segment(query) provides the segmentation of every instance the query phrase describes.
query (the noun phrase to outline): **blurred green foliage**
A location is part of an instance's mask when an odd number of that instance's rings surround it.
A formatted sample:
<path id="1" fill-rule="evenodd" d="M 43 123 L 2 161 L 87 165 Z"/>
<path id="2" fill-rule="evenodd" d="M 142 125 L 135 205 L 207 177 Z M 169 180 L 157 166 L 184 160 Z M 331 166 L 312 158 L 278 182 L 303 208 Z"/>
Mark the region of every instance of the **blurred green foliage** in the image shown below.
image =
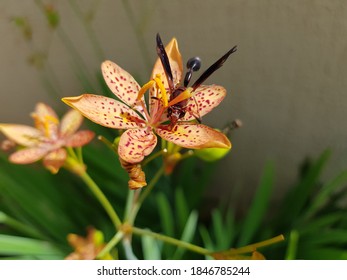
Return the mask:
<path id="1" fill-rule="evenodd" d="M 236 210 L 230 205 L 211 210 L 210 221 L 200 221 L 198 208 L 203 206 L 203 187 L 198 189 L 196 179 L 200 173 L 209 170 L 210 166 L 202 166 L 195 158 L 186 163 L 194 168 L 187 174 L 183 164 L 177 171 L 176 181 L 168 177 L 164 177 L 146 202 L 138 218 L 138 224 L 155 231 L 189 242 L 203 246 L 212 251 L 218 251 L 233 247 L 237 247 L 267 239 L 279 234 L 285 234 L 285 241 L 259 250 L 269 259 L 345 259 L 347 255 L 347 239 L 346 208 L 339 202 L 346 198 L 347 171 L 341 172 L 327 182 L 322 182 L 320 178 L 328 162 L 330 151 L 325 151 L 317 160 L 307 162 L 301 173 L 300 179 L 286 194 L 275 209 L 270 204 L 275 174 L 273 163 L 267 163 L 251 204 L 245 216 L 238 218 L 234 217 Z M 16 166 L 8 163 L 3 154 L 1 160 L 0 185 L 0 223 L 0 254 L 2 258 L 27 259 L 60 259 L 73 250 L 68 245 L 66 239 L 68 233 L 75 233 L 85 235 L 86 228 L 91 225 L 102 231 L 109 240 L 115 232 L 103 210 L 82 183 L 72 175 L 62 172 L 55 176 L 36 166 Z M 103 189 L 117 210 L 121 211 L 125 203 L 126 183 L 127 178 L 112 154 L 105 161 L 91 155 L 100 154 L 102 147 L 87 147 L 86 162 L 91 163 L 90 170 L 97 181 L 102 182 Z M 149 237 L 134 237 L 134 253 L 146 259 L 171 259 L 202 258 L 200 256 Z M 198 190 L 202 193 L 191 193 L 192 189 Z M 180 176 L 185 176 L 179 185 Z M 183 188 L 186 183 L 191 188 Z"/>

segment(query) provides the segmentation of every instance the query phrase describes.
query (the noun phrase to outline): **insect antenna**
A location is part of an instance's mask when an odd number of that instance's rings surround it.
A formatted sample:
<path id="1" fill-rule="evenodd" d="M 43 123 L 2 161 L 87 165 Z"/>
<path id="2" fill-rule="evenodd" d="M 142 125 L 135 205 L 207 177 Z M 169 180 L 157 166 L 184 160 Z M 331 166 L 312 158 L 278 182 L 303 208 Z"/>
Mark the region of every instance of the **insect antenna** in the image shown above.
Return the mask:
<path id="1" fill-rule="evenodd" d="M 169 61 L 165 48 L 160 37 L 159 33 L 157 33 L 156 40 L 157 45 L 156 48 L 157 53 L 161 61 L 168 83 L 170 91 L 171 92 L 173 92 L 175 87 L 173 81 L 173 77 Z"/>
<path id="2" fill-rule="evenodd" d="M 198 57 L 192 57 L 194 58 L 190 58 L 187 62 L 187 72 L 185 76 L 184 83 L 184 87 L 187 87 L 191 79 L 192 75 L 192 73 L 197 71 L 200 69 L 201 65 L 201 59 Z"/>
<path id="3" fill-rule="evenodd" d="M 236 52 L 237 48 L 237 46 L 235 46 L 232 48 L 225 54 L 207 69 L 195 82 L 192 86 L 193 90 L 193 91 L 197 88 L 214 72 L 218 69 L 219 69 L 232 53 Z"/>

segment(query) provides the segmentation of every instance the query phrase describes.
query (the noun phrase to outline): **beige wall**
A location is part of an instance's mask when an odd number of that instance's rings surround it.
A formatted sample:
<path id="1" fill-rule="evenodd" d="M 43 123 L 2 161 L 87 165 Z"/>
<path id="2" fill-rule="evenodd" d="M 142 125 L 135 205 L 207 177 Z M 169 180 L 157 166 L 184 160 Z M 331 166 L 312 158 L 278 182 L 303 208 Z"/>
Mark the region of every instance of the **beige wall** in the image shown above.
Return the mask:
<path id="1" fill-rule="evenodd" d="M 229 93 L 224 103 L 203 121 L 219 128 L 232 119 L 241 118 L 245 126 L 235 133 L 232 140 L 234 146 L 231 155 L 220 164 L 220 169 L 214 188 L 220 190 L 242 187 L 247 193 L 254 188 L 266 160 L 271 158 L 276 164 L 278 189 L 289 186 L 295 179 L 298 164 L 307 156 L 315 157 L 327 147 L 331 147 L 334 153 L 329 172 L 334 175 L 339 169 L 347 167 L 347 127 L 346 123 L 347 107 L 347 2 L 334 0 L 229 0 L 130 1 L 51 1 L 61 14 L 61 28 L 53 32 L 48 28 L 43 15 L 34 1 L 2 0 L 0 4 L 1 66 L 0 122 L 28 121 L 27 116 L 37 101 L 43 100 L 64 109 L 56 97 L 54 103 L 42 85 L 42 79 L 48 72 L 38 72 L 25 61 L 36 50 L 47 52 L 49 64 L 56 74 L 57 83 L 55 87 L 61 96 L 77 95 L 85 91 L 75 74 L 71 56 L 60 36 L 68 35 L 84 62 L 87 75 L 94 77 L 97 72 L 102 58 L 96 56 L 86 30 L 69 3 L 77 2 L 85 13 L 98 2 L 94 20 L 90 26 L 103 50 L 105 58 L 112 59 L 145 82 L 155 58 L 155 34 L 159 32 L 166 43 L 174 35 L 178 40 L 184 60 L 197 54 L 203 59 L 203 68 L 210 64 L 233 45 L 238 44 L 238 52 L 217 72 L 207 81 L 225 86 Z M 29 43 L 24 40 L 20 32 L 9 19 L 14 16 L 25 16 L 32 26 L 33 40 Z M 134 27 L 138 30 L 141 39 L 134 33 Z M 129 3 L 128 9 L 123 3 Z"/>

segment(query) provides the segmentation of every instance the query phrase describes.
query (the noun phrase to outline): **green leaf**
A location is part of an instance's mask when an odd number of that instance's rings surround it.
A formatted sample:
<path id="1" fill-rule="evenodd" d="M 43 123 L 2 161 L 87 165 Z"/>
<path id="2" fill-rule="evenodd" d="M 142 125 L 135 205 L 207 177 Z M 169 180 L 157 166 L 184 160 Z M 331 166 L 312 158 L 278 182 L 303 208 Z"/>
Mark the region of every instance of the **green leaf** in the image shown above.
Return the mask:
<path id="1" fill-rule="evenodd" d="M 346 218 L 346 212 L 342 211 L 341 211 L 333 213 L 329 213 L 323 216 L 318 217 L 312 220 L 311 219 L 309 223 L 302 224 L 298 229 L 299 230 L 301 235 L 308 235 L 320 233 L 322 229 L 331 227 L 335 224 Z"/>
<path id="2" fill-rule="evenodd" d="M 347 258 L 347 251 L 342 249 L 332 248 L 327 247 L 321 248 L 317 248 L 304 247 L 300 248 L 300 254 L 298 254 L 298 259 L 315 260 L 346 260 Z"/>
<path id="3" fill-rule="evenodd" d="M 65 257 L 64 256 L 61 251 L 60 251 L 50 243 L 33 239 L 21 237 L 5 235 L 0 234 L 0 254 L 5 255 L 21 255 L 46 256 L 50 255 L 61 259 Z"/>
<path id="4" fill-rule="evenodd" d="M 225 229 L 221 212 L 217 209 L 214 209 L 212 213 L 212 227 L 216 242 L 216 250 L 221 250 L 225 249 L 228 245 L 228 234 L 225 230 Z"/>
<path id="5" fill-rule="evenodd" d="M 341 248 L 345 246 L 347 242 L 347 230 L 345 229 L 328 229 L 326 230 L 321 230 L 318 234 L 312 235 L 312 234 L 302 238 L 302 242 L 306 245 L 310 245 L 315 246 L 322 245 L 341 246 Z"/>
<path id="6" fill-rule="evenodd" d="M 162 227 L 165 234 L 169 236 L 174 236 L 174 219 L 170 204 L 166 197 L 163 193 L 159 193 L 156 197 L 157 201 L 158 209 Z"/>
<path id="7" fill-rule="evenodd" d="M 198 215 L 197 211 L 192 211 L 190 214 L 186 224 L 180 240 L 190 243 L 193 240 L 195 232 L 197 227 Z M 175 252 L 173 256 L 173 259 L 182 259 L 182 257 L 186 249 L 182 248 L 183 247 L 178 247 Z"/>
<path id="8" fill-rule="evenodd" d="M 210 251 L 217 251 L 216 247 L 214 245 L 209 232 L 205 226 L 201 225 L 200 227 L 199 225 L 199 230 L 204 246 L 204 248 L 208 249 Z M 210 256 L 206 255 L 205 258 L 209 260 L 214 259 Z"/>
<path id="9" fill-rule="evenodd" d="M 183 191 L 181 188 L 177 188 L 175 192 L 175 212 L 177 219 L 178 232 L 182 233 L 184 226 L 188 218 L 189 214 L 189 210 Z"/>
<path id="10" fill-rule="evenodd" d="M 147 235 L 143 235 L 141 238 L 143 251 L 143 255 L 145 260 L 160 260 L 161 258 L 161 254 L 162 242 L 152 237 Z"/>
<path id="11" fill-rule="evenodd" d="M 306 217 L 310 217 L 315 214 L 318 210 L 326 204 L 333 192 L 347 184 L 347 170 L 342 172 L 337 176 L 335 177 L 331 181 L 323 185 L 323 186 L 320 191 L 310 205 L 310 206 L 305 215 Z"/>
<path id="12" fill-rule="evenodd" d="M 282 227 L 286 227 L 291 226 L 296 223 L 299 218 L 301 212 L 311 196 L 314 189 L 317 185 L 319 177 L 321 174 L 325 165 L 326 165 L 331 154 L 330 150 L 325 150 L 321 155 L 309 168 L 302 179 L 290 192 L 286 197 L 286 198 L 279 213 L 277 222 L 278 222 L 280 232 L 282 229 Z"/>
<path id="13" fill-rule="evenodd" d="M 298 247 L 299 234 L 298 231 L 294 230 L 293 229 L 290 233 L 289 237 L 287 250 L 285 259 L 288 260 L 292 260 L 296 259 L 296 255 Z"/>
<path id="14" fill-rule="evenodd" d="M 244 221 L 240 234 L 240 238 L 238 243 L 238 247 L 244 246 L 251 242 L 251 241 L 259 227 L 260 226 L 265 214 L 268 207 L 272 189 L 274 182 L 274 167 L 272 162 L 268 162 L 265 167 L 259 186 L 253 199 L 252 203 Z"/>

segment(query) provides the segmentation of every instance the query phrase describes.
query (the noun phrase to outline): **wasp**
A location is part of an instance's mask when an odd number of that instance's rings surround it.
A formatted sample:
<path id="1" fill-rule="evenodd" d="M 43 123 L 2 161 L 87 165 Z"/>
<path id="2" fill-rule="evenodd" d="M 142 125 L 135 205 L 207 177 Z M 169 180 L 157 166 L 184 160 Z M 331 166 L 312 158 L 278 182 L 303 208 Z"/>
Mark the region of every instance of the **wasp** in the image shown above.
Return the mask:
<path id="1" fill-rule="evenodd" d="M 157 34 L 156 39 L 156 50 L 159 57 L 165 73 L 168 83 L 170 96 L 168 109 L 167 110 L 167 116 L 170 122 L 170 127 L 173 128 L 179 120 L 185 117 L 187 110 L 187 106 L 189 98 L 184 99 L 180 101 L 174 102 L 177 98 L 180 100 L 179 96 L 187 89 L 192 77 L 192 73 L 198 71 L 201 66 L 201 61 L 199 57 L 195 57 L 191 58 L 187 61 L 187 71 L 184 79 L 183 86 L 174 85 L 173 77 L 169 61 L 168 56 L 165 49 L 159 34 Z M 237 46 L 235 46 L 226 53 L 201 74 L 201 75 L 193 84 L 190 89 L 190 93 L 192 93 L 211 75 L 218 69 L 222 66 L 229 56 L 237 50 Z M 194 116 L 199 123 L 201 123 L 200 116 L 194 114 Z M 193 99 L 195 97 L 192 95 Z"/>

